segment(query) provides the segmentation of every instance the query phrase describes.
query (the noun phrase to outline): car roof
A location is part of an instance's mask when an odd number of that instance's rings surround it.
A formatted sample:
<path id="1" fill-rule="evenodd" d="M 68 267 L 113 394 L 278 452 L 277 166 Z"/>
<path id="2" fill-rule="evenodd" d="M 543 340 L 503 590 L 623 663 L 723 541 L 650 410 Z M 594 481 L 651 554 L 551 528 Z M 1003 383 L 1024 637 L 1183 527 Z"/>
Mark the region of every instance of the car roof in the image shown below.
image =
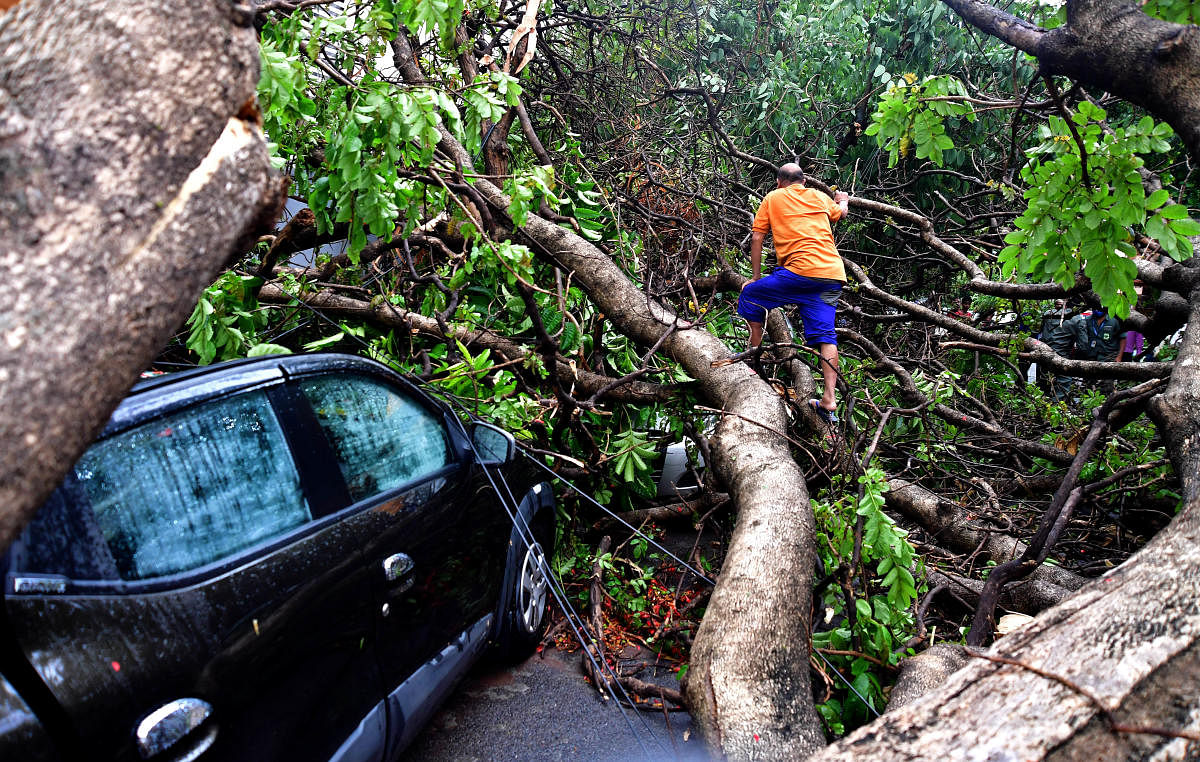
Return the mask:
<path id="1" fill-rule="evenodd" d="M 419 397 L 431 401 L 425 394 L 383 364 L 358 356 L 333 353 L 276 355 L 234 360 L 156 376 L 140 380 L 114 411 L 101 433 L 102 438 L 159 415 L 185 407 L 200 401 L 278 382 L 292 376 L 331 371 L 356 371 L 385 375 L 407 387 Z"/>

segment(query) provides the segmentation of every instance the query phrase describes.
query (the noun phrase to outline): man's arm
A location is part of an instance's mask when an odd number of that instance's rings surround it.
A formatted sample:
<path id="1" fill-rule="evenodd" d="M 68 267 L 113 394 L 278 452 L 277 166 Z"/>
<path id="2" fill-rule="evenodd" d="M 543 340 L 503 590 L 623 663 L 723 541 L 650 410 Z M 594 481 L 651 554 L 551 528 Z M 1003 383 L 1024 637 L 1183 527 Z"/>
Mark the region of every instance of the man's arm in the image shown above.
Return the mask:
<path id="1" fill-rule="evenodd" d="M 841 214 L 838 219 L 844 218 L 848 213 L 848 193 L 841 191 L 834 192 L 833 200 L 841 210 Z"/>
<path id="2" fill-rule="evenodd" d="M 762 232 L 753 232 L 751 242 L 750 255 L 752 272 L 751 281 L 758 280 L 761 276 L 761 269 L 762 249 L 766 234 Z"/>

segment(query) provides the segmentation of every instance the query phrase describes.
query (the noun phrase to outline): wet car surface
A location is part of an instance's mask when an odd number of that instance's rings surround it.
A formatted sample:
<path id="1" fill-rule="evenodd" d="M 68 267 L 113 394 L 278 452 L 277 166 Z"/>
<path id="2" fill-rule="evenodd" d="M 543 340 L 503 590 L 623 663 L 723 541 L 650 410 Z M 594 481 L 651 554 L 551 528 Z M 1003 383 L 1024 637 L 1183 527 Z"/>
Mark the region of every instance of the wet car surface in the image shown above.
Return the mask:
<path id="1" fill-rule="evenodd" d="M 522 466 L 508 434 L 480 423 L 464 426 L 449 410 L 380 364 L 341 354 L 260 358 L 155 379 L 138 385 L 5 558 L 5 599 L 0 634 L 0 757 L 7 759 L 386 759 L 396 757 L 467 668 L 491 647 L 516 652 L 538 640 L 544 607 L 537 571 L 553 538 L 553 493 Z"/>

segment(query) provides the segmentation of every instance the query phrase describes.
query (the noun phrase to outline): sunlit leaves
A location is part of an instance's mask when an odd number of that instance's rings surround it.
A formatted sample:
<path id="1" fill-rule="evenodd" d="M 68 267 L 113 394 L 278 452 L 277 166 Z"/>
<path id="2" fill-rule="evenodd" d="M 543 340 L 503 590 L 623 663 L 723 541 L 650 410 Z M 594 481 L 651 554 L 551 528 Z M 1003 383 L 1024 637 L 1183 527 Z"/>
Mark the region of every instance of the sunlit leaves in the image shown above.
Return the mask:
<path id="1" fill-rule="evenodd" d="M 836 584 L 828 587 L 822 602 L 824 622 L 841 623 L 812 635 L 814 648 L 831 650 L 833 663 L 853 675 L 854 690 L 840 700 L 834 699 L 818 704 L 818 710 L 835 726 L 849 727 L 866 720 L 870 713 L 864 699 L 876 710 L 885 703 L 875 663 L 895 664 L 900 655 L 896 645 L 911 634 L 913 623 L 912 609 L 918 597 L 918 580 L 924 567 L 904 531 L 884 511 L 884 494 L 888 489 L 886 476 L 880 468 L 870 466 L 858 480 L 862 495 L 857 501 L 848 496 L 834 502 L 814 502 L 812 506 L 818 529 L 818 544 L 825 572 L 840 576 L 855 553 L 855 523 L 862 521 L 861 570 L 851 568 L 848 575 L 854 579 L 852 591 L 838 590 Z M 853 618 L 847 610 L 849 595 L 853 595 Z"/>
<path id="2" fill-rule="evenodd" d="M 653 486 L 649 478 L 651 469 L 650 462 L 655 456 L 655 448 L 645 433 L 629 429 L 614 437 L 611 444 L 611 454 L 614 472 L 626 485 L 634 488 L 646 496 L 653 495 Z"/>
<path id="3" fill-rule="evenodd" d="M 876 573 L 882 576 L 882 585 L 886 590 L 887 601 L 893 609 L 906 610 L 915 600 L 917 595 L 916 582 L 911 570 L 914 562 L 914 549 L 907 539 L 907 532 L 897 527 L 895 521 L 883 512 L 884 499 L 882 494 L 888 490 L 886 475 L 879 468 L 869 468 L 858 480 L 864 491 L 856 510 L 856 515 L 864 517 L 863 550 L 868 559 L 878 559 Z"/>
<path id="4" fill-rule="evenodd" d="M 881 147 L 888 151 L 890 167 L 894 167 L 900 159 L 908 157 L 912 153 L 919 159 L 927 159 L 939 166 L 943 165 L 943 153 L 954 147 L 954 142 L 946 133 L 945 120 L 949 117 L 963 117 L 972 122 L 976 116 L 970 104 L 957 100 L 967 95 L 960 80 L 946 76 L 928 77 L 918 82 L 914 75 L 907 74 L 895 81 L 882 97 L 865 134 L 873 136 Z"/>
<path id="5" fill-rule="evenodd" d="M 187 348 L 196 354 L 201 365 L 243 356 L 258 332 L 266 323 L 266 317 L 259 309 L 253 290 L 263 282 L 260 278 L 240 275 L 229 270 L 203 292 L 187 322 L 189 334 L 186 344 Z"/>
<path id="6" fill-rule="evenodd" d="M 509 107 L 516 104 L 521 92 L 521 87 L 515 78 L 502 72 L 481 73 L 474 84 L 463 92 L 464 106 L 464 132 L 459 137 L 468 150 L 479 151 L 483 141 L 482 127 L 485 122 L 497 122 L 502 119 Z"/>
<path id="7" fill-rule="evenodd" d="M 1052 280 L 1071 288 L 1081 268 L 1104 305 L 1117 317 L 1126 317 L 1136 298 L 1133 286 L 1138 272 L 1131 258 L 1137 254 L 1130 241 L 1140 227 L 1175 259 L 1185 259 L 1193 253 L 1187 237 L 1200 229 L 1181 205 L 1164 205 L 1170 194 L 1162 189 L 1146 197 L 1141 172 L 1144 162 L 1141 154 L 1168 152 L 1171 129 L 1146 117 L 1131 125 L 1106 131 L 1101 125 L 1108 116 L 1102 108 L 1083 100 L 1071 117 L 1074 129 L 1057 115 L 1039 129 L 1040 142 L 1027 152 L 1032 160 L 1022 169 L 1021 178 L 1026 184 L 1026 210 L 1013 221 L 1016 229 L 1008 234 L 1000 258 L 1005 276 L 1024 275 L 1036 280 Z M 1078 144 L 1081 140 L 1086 153 L 1087 179 Z"/>
<path id="8" fill-rule="evenodd" d="M 505 191 L 510 199 L 509 214 L 514 224 L 520 226 L 524 225 L 529 212 L 536 210 L 540 201 L 544 199 L 553 205 L 558 205 L 558 200 L 554 191 L 555 180 L 553 167 L 538 165 L 527 171 L 513 176 L 505 181 Z"/>

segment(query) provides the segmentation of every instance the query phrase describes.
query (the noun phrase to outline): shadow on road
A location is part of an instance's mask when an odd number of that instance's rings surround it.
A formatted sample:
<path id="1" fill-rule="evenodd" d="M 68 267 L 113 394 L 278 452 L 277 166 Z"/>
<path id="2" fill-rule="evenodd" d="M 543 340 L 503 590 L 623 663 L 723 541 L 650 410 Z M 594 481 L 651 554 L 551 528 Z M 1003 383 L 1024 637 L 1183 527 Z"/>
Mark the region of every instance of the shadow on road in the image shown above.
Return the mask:
<path id="1" fill-rule="evenodd" d="M 713 759 L 692 731 L 690 717 L 685 713 L 641 712 L 625 707 L 623 713 L 613 700 L 604 701 L 580 673 L 578 656 L 551 649 L 512 668 L 476 670 L 457 690 L 401 758 L 401 762 L 469 762 L 489 760 L 631 762 L 635 760 L 705 762 Z"/>

